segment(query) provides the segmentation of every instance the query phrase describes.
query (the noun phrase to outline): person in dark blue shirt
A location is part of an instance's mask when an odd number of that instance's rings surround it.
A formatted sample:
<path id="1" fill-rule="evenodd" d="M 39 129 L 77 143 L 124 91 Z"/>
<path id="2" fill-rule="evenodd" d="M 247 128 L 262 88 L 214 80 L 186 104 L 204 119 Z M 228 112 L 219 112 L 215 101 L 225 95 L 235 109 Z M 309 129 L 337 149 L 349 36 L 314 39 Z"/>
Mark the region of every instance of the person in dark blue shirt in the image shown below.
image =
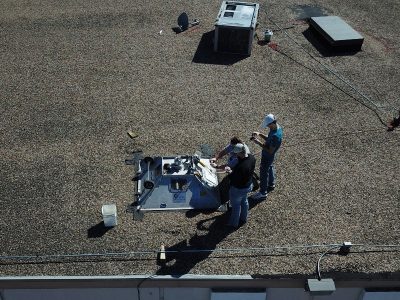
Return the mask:
<path id="1" fill-rule="evenodd" d="M 255 159 L 253 155 L 247 152 L 244 144 L 239 143 L 234 146 L 232 150 L 237 156 L 237 163 L 232 169 L 229 175 L 230 182 L 229 197 L 232 206 L 232 210 L 228 226 L 236 228 L 239 226 L 239 221 L 245 223 L 247 220 L 249 206 L 247 198 L 247 194 L 252 190 L 252 177 L 255 167 Z"/>
<path id="2" fill-rule="evenodd" d="M 265 116 L 265 117 L 263 122 L 261 126 L 262 129 L 269 128 L 269 132 L 267 136 L 259 132 L 253 132 L 251 139 L 255 144 L 259 145 L 262 149 L 262 156 L 260 166 L 260 190 L 249 198 L 256 200 L 263 200 L 267 198 L 268 191 L 275 189 L 276 180 L 276 176 L 274 164 L 274 160 L 277 152 L 281 145 L 283 136 L 283 131 L 281 127 L 277 122 L 276 118 L 273 114 L 269 114 Z"/>

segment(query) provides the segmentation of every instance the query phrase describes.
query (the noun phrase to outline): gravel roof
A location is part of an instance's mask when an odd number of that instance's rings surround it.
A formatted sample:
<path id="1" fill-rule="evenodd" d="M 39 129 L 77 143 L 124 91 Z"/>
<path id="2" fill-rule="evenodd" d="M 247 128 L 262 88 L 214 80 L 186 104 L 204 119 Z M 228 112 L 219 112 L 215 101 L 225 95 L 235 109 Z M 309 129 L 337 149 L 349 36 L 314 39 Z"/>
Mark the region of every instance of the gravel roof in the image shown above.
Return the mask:
<path id="1" fill-rule="evenodd" d="M 293 248 L 293 246 L 340 244 L 345 241 L 363 245 L 353 247 L 347 256 L 327 255 L 321 262 L 322 274 L 360 278 L 400 278 L 399 248 L 375 245 L 398 245 L 400 238 L 399 205 L 400 131 L 387 132 L 383 124 L 400 106 L 399 2 L 392 0 L 382 2 L 323 0 L 316 6 L 308 2 L 288 0 L 260 2 L 258 35 L 268 28 L 274 29 L 273 41 L 278 51 L 254 40 L 251 57 L 244 58 L 217 57 L 209 50 L 214 23 L 221 1 L 139 1 L 116 0 L 83 1 L 79 0 L 58 2 L 41 0 L 34 3 L 29 1 L 0 1 L 0 99 L 1 103 L 0 150 L 0 195 L 1 215 L 0 254 L 4 256 L 39 256 L 22 259 L 0 258 L 0 275 L 105 275 L 128 274 L 247 274 L 270 277 L 292 277 L 313 275 L 318 257 L 330 247 Z M 124 210 L 133 200 L 132 166 L 123 163 L 139 149 L 147 155 L 168 155 L 194 153 L 203 143 L 219 151 L 234 133 L 246 139 L 252 131 L 257 130 L 266 112 L 275 113 L 284 129 L 284 141 L 276 164 L 278 180 L 277 187 L 264 202 L 252 205 L 248 223 L 234 232 L 227 232 L 224 226 L 228 215 L 223 213 L 148 213 L 142 221 L 136 221 Z M 345 55 L 328 55 L 315 48 L 310 37 L 307 23 L 299 19 L 309 12 L 338 15 L 365 37 L 362 51 Z M 107 231 L 102 229 L 101 205 L 116 202 L 119 226 Z M 197 249 L 218 249 L 214 252 L 186 253 L 168 253 L 166 265 L 158 264 L 156 252 L 162 243 L 170 250 Z M 201 24 L 181 34 L 174 34 L 177 16 L 184 11 Z M 318 61 L 335 70 L 368 98 L 362 96 L 324 68 Z M 111 252 L 121 255 L 80 257 L 50 256 Z M 128 129 L 138 133 L 139 137 L 133 140 L 127 136 Z M 257 148 L 251 143 L 251 151 L 258 152 Z"/>

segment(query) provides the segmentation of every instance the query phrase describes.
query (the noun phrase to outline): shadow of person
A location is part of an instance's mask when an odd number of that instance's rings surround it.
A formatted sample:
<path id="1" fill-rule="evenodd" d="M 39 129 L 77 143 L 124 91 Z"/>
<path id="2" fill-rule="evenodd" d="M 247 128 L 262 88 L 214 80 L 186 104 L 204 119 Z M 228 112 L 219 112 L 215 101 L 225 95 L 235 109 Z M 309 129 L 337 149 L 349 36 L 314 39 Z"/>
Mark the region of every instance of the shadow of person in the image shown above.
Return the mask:
<path id="1" fill-rule="evenodd" d="M 185 240 L 166 248 L 166 260 L 157 260 L 160 267 L 156 274 L 159 275 L 177 275 L 190 273 L 188 272 L 196 266 L 196 264 L 209 257 L 212 252 L 216 249 L 217 245 L 234 230 L 227 226 L 226 225 L 231 212 L 227 212 L 227 213 L 202 220 L 197 223 L 198 232 L 188 240 Z M 205 232 L 205 235 L 200 233 Z"/>
<path id="2" fill-rule="evenodd" d="M 199 262 L 208 258 L 217 247 L 218 244 L 222 241 L 230 234 L 236 230 L 226 225 L 232 212 L 229 210 L 219 215 L 210 217 L 199 221 L 196 226 L 197 230 L 196 234 L 188 240 L 184 240 L 179 242 L 174 245 L 165 247 L 166 258 L 162 260 L 158 259 L 157 262 L 160 267 L 156 274 L 164 275 L 178 276 L 189 273 Z M 230 184 L 229 177 L 225 176 L 219 183 L 218 187 L 220 194 L 221 204 L 227 204 L 229 200 L 229 190 Z M 200 213 L 204 214 L 207 212 L 189 211 L 185 215 L 190 218 L 196 216 Z M 249 210 L 262 202 L 249 200 Z"/>

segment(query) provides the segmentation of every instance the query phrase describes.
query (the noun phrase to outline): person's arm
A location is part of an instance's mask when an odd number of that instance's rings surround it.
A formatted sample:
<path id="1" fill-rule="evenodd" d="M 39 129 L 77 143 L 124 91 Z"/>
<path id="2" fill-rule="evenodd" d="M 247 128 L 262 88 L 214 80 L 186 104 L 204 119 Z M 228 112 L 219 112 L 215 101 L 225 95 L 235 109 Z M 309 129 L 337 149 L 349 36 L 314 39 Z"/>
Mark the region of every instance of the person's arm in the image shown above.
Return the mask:
<path id="1" fill-rule="evenodd" d="M 253 132 L 252 135 L 253 139 L 254 138 L 258 137 L 256 136 L 260 137 L 265 141 L 267 140 L 267 136 L 265 134 L 258 132 Z"/>
<path id="2" fill-rule="evenodd" d="M 256 137 L 253 136 L 251 140 L 256 144 L 260 146 L 264 150 L 268 152 L 269 154 L 273 154 L 275 152 L 276 148 L 276 146 L 272 145 L 266 144 L 262 142 Z M 264 136 L 265 138 L 265 135 Z"/>
<path id="3" fill-rule="evenodd" d="M 216 158 L 217 160 L 222 158 L 223 157 L 228 154 L 227 150 L 225 149 L 227 148 L 224 149 L 217 154 Z"/>
<path id="4" fill-rule="evenodd" d="M 225 148 L 218 153 L 215 157 L 211 158 L 211 161 L 214 162 L 215 162 L 223 157 L 228 154 L 228 152 L 227 147 Z"/>
<path id="5" fill-rule="evenodd" d="M 229 153 L 229 145 L 226 147 L 222 150 L 214 157 L 210 159 L 211 166 L 219 170 L 224 170 L 227 165 L 228 164 L 218 165 L 216 161 L 220 159 Z"/>
<path id="6" fill-rule="evenodd" d="M 211 165 L 218 170 L 225 170 L 225 169 L 227 166 L 227 164 L 220 165 L 214 164 L 215 165 Z"/>
<path id="7" fill-rule="evenodd" d="M 265 142 L 267 140 L 267 136 L 265 134 L 259 133 L 259 135 Z"/>

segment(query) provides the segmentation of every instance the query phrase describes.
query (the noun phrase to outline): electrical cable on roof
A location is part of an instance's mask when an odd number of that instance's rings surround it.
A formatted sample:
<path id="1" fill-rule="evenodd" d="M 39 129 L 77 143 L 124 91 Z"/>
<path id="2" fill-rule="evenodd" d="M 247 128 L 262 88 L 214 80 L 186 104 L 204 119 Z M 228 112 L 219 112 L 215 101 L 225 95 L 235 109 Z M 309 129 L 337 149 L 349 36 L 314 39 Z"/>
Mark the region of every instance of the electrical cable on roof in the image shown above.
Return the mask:
<path id="1" fill-rule="evenodd" d="M 323 257 L 324 256 L 334 249 L 339 248 L 337 247 L 342 247 L 340 246 L 334 246 L 330 248 L 320 256 L 318 260 L 317 265 L 316 271 L 317 271 L 318 280 L 321 280 L 320 266 L 320 262 Z"/>
<path id="2" fill-rule="evenodd" d="M 276 48 L 274 50 L 290 59 L 298 64 L 303 67 L 309 70 L 332 86 L 339 90 L 349 97 L 352 98 L 367 108 L 371 110 L 375 113 L 379 120 L 382 124 L 386 125 L 380 116 L 377 112 L 377 111 L 368 106 L 366 103 L 358 99 L 354 96 L 347 92 L 343 89 L 323 76 L 317 73 L 317 72 L 291 57 L 283 51 Z"/>
<path id="3" fill-rule="evenodd" d="M 367 108 L 373 111 L 377 116 L 381 123 L 385 123 L 383 121 L 377 112 L 366 104 L 366 103 L 360 100 L 343 89 L 320 74 L 319 75 L 316 71 L 293 58 L 281 50 L 277 48 L 273 48 L 274 50 L 288 58 L 303 67 L 303 68 L 307 69 L 312 72 L 319 77 L 349 97 L 352 98 Z"/>
<path id="4" fill-rule="evenodd" d="M 342 244 L 316 244 L 312 245 L 305 245 L 283 246 L 261 247 L 237 248 L 226 248 L 204 249 L 169 250 L 165 250 L 165 254 L 180 253 L 203 253 L 207 252 L 211 253 L 218 252 L 252 252 L 272 250 L 283 250 L 298 249 L 321 248 L 329 247 L 334 248 L 342 246 Z M 125 256 L 141 254 L 158 254 L 160 250 L 148 250 L 144 251 L 118 252 L 93 253 L 71 254 L 38 255 L 17 255 L 15 256 L 1 255 L 0 260 L 27 260 L 42 259 L 69 258 L 101 257 L 120 256 Z M 386 244 L 377 245 L 357 244 L 353 244 L 353 247 L 363 247 L 394 248 L 400 248 L 400 244 Z"/>
<path id="5" fill-rule="evenodd" d="M 373 105 L 376 109 L 383 113 L 384 113 L 377 104 L 368 97 L 358 89 L 348 80 L 341 75 L 337 72 L 328 66 L 316 59 L 316 57 L 310 53 L 299 43 L 293 38 L 282 28 L 275 22 L 270 18 L 266 17 L 276 26 L 292 41 L 297 45 L 307 54 L 314 60 L 339 79 L 340 80 L 347 85 L 363 98 Z M 386 123 L 384 122 L 376 111 L 373 110 L 377 115 L 381 123 L 386 126 Z M 286 54 L 278 50 L 275 51 L 277 51 L 287 56 Z M 390 108 L 394 110 L 393 106 Z M 332 85 L 336 87 L 335 85 L 331 83 Z M 330 83 L 328 80 L 327 81 Z"/>
<path id="6" fill-rule="evenodd" d="M 389 245 L 376 245 L 360 244 L 353 244 L 353 246 L 357 246 L 370 247 L 389 247 L 387 248 L 394 247 L 400 247 L 400 245 L 393 245 L 395 244 Z"/>

